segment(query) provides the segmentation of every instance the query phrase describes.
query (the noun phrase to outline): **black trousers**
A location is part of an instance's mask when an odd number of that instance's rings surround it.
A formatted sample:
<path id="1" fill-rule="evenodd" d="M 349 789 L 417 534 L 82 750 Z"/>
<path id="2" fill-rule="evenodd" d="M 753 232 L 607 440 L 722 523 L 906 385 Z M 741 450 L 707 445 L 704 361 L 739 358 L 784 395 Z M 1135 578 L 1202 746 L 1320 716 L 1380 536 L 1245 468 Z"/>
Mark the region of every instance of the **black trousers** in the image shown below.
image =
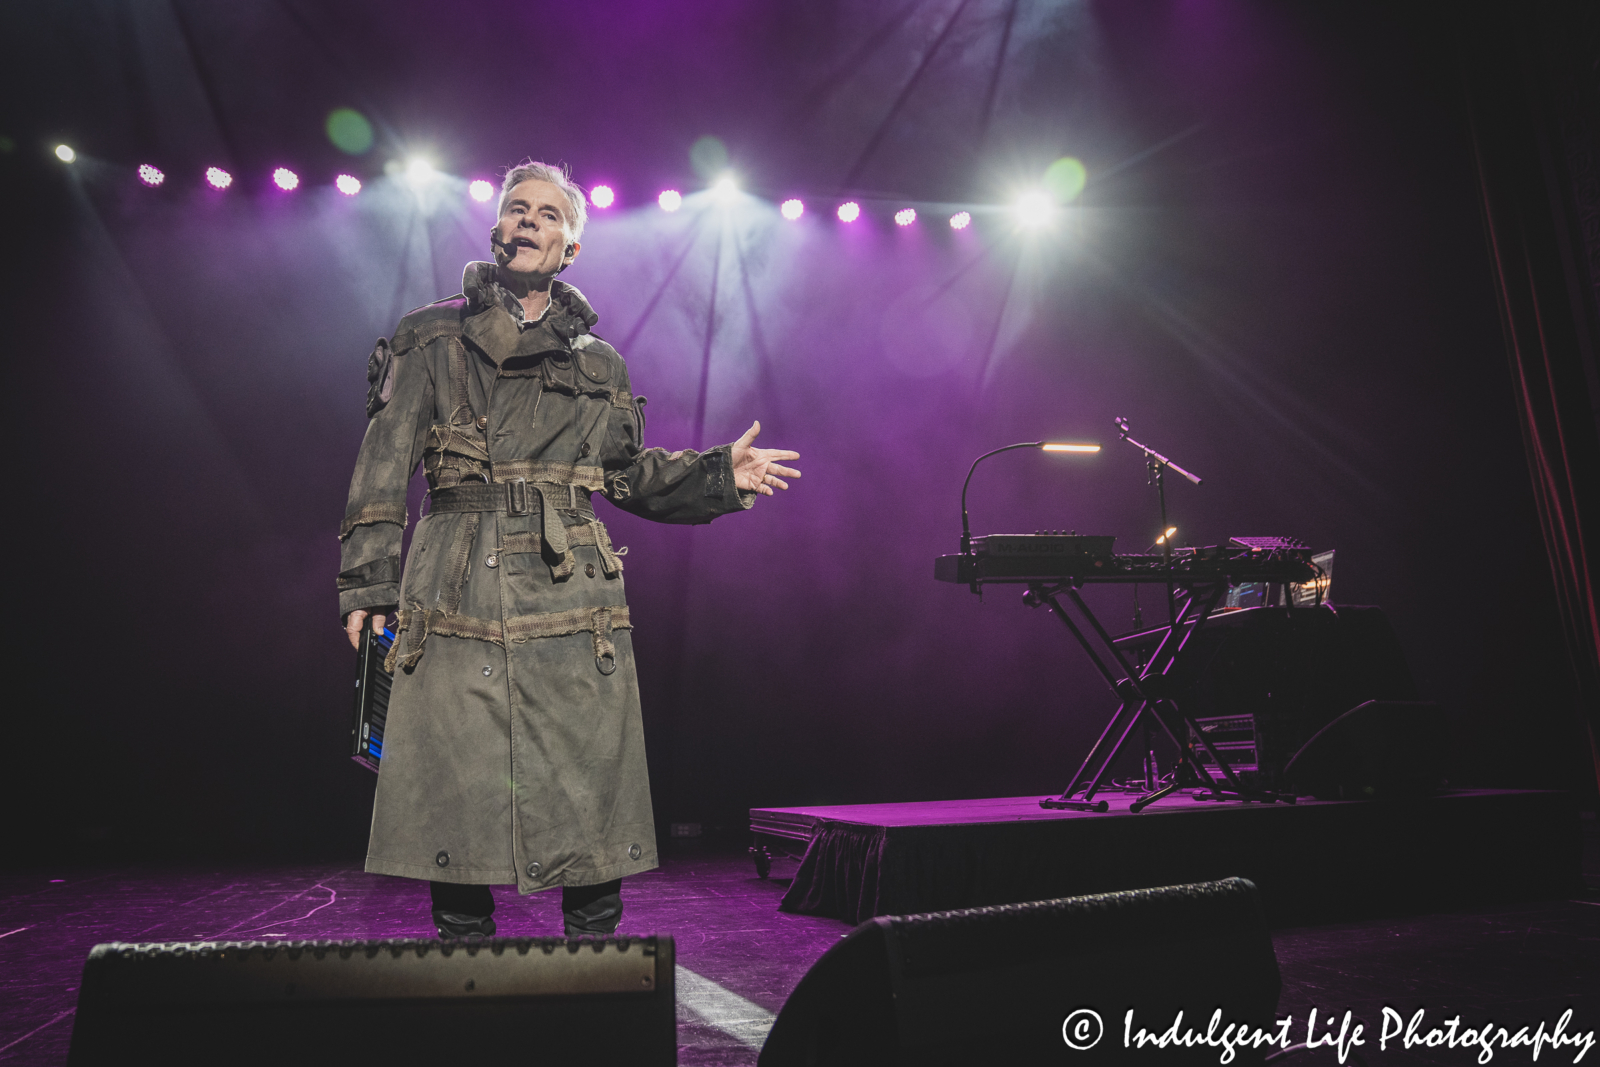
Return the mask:
<path id="1" fill-rule="evenodd" d="M 562 886 L 562 905 L 566 937 L 609 936 L 617 929 L 622 914 L 621 879 L 595 885 L 578 887 Z M 429 882 L 433 911 L 480 918 L 491 916 L 496 908 L 489 885 Z"/>

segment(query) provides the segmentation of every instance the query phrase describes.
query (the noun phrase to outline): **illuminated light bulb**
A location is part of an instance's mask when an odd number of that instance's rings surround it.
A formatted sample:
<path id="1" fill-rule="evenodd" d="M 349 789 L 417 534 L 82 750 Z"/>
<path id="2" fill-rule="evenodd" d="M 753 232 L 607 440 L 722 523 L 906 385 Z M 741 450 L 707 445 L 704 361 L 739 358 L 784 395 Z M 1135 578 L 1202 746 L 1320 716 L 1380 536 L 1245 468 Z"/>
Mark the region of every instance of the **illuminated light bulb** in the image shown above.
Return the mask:
<path id="1" fill-rule="evenodd" d="M 274 184 L 284 191 L 292 191 L 298 187 L 300 180 L 297 174 L 287 168 L 279 167 L 273 173 Z"/>
<path id="2" fill-rule="evenodd" d="M 1164 534 L 1156 539 L 1155 544 L 1162 544 L 1167 542 L 1177 531 L 1177 527 L 1173 526 L 1168 528 Z"/>
<path id="3" fill-rule="evenodd" d="M 1084 443 L 1045 443 L 1041 446 L 1044 451 L 1055 452 L 1097 453 L 1102 450 L 1100 444 Z"/>
<path id="4" fill-rule="evenodd" d="M 894 220 L 897 225 L 902 227 L 911 225 L 916 221 L 917 215 L 915 209 L 909 207 L 897 211 L 894 216 Z"/>
<path id="5" fill-rule="evenodd" d="M 213 187 L 220 190 L 228 188 L 233 183 L 233 176 L 221 167 L 208 167 L 205 173 L 206 181 Z"/>
<path id="6" fill-rule="evenodd" d="M 61 144 L 54 149 L 56 157 L 64 162 L 69 163 L 74 162 L 76 158 L 76 153 L 69 145 Z"/>
<path id="7" fill-rule="evenodd" d="M 658 204 L 663 211 L 670 212 L 675 212 L 682 206 L 683 198 L 677 190 L 669 190 L 662 191 L 658 197 Z"/>
<path id="8" fill-rule="evenodd" d="M 852 201 L 842 204 L 837 210 L 837 216 L 839 220 L 848 223 L 854 222 L 860 217 L 861 211 L 860 205 L 857 202 Z"/>
<path id="9" fill-rule="evenodd" d="M 589 192 L 589 200 L 595 207 L 603 209 L 611 207 L 615 202 L 615 191 L 607 185 L 597 185 Z"/>
<path id="10" fill-rule="evenodd" d="M 355 196 L 361 190 L 361 181 L 352 175 L 346 174 L 340 174 L 335 181 L 335 185 L 339 192 L 348 196 Z"/>
<path id="11" fill-rule="evenodd" d="M 1032 191 L 1021 196 L 1017 201 L 1014 209 L 1019 223 L 1026 228 L 1038 228 L 1047 224 L 1054 218 L 1055 206 L 1053 199 L 1046 193 L 1039 191 Z"/>
<path id="12" fill-rule="evenodd" d="M 435 173 L 433 166 L 426 159 L 416 158 L 409 162 L 406 171 L 409 182 L 415 187 L 419 187 L 432 179 Z"/>
<path id="13" fill-rule="evenodd" d="M 715 182 L 711 190 L 718 203 L 724 206 L 732 204 L 737 198 L 739 190 L 736 182 L 731 175 L 724 175 Z"/>
<path id="14" fill-rule="evenodd" d="M 951 216 L 949 223 L 952 229 L 958 230 L 962 230 L 968 227 L 972 221 L 972 217 L 970 213 L 964 210 L 958 212 Z"/>
<path id="15" fill-rule="evenodd" d="M 476 201 L 481 203 L 489 201 L 494 194 L 494 187 L 489 181 L 479 179 L 469 183 L 469 195 Z"/>
<path id="16" fill-rule="evenodd" d="M 780 207 L 780 213 L 783 218 L 789 221 L 795 221 L 801 218 L 804 212 L 804 203 L 798 199 L 790 199 L 783 202 Z"/>
<path id="17" fill-rule="evenodd" d="M 141 182 L 151 187 L 160 186 L 164 181 L 166 175 L 158 168 L 149 164 L 141 164 L 138 168 L 138 175 Z"/>

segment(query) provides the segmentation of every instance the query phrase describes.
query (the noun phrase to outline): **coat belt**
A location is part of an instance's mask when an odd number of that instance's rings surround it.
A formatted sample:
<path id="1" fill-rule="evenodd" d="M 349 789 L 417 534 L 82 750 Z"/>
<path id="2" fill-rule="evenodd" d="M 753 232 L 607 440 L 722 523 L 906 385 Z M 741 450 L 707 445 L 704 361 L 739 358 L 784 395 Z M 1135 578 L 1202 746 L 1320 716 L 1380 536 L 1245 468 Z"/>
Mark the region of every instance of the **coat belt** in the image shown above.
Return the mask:
<path id="1" fill-rule="evenodd" d="M 502 512 L 512 516 L 532 514 L 535 493 L 548 510 L 576 511 L 587 520 L 594 520 L 594 510 L 587 493 L 568 483 L 531 482 L 523 478 L 516 478 L 508 481 L 493 483 L 470 482 L 432 490 L 429 495 L 431 513 L 464 512 Z"/>
<path id="2" fill-rule="evenodd" d="M 468 483 L 430 491 L 431 513 L 466 512 L 502 512 L 514 516 L 533 514 L 534 496 L 539 499 L 542 540 L 556 558 L 553 575 L 558 580 L 568 578 L 576 567 L 576 558 L 570 548 L 566 525 L 558 513 L 564 511 L 591 524 L 599 523 L 587 494 L 572 483 L 531 482 L 520 477 L 498 483 Z M 608 551 L 603 551 L 608 576 L 618 569 Z"/>

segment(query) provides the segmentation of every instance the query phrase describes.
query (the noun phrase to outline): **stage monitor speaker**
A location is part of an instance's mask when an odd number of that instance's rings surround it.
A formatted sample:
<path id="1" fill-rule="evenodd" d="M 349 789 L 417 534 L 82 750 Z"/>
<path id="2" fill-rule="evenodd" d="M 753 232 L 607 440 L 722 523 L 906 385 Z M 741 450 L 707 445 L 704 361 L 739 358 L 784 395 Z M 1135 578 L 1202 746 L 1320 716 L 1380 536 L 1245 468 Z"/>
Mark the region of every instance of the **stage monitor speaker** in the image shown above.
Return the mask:
<path id="1" fill-rule="evenodd" d="M 101 944 L 92 950 L 85 965 L 68 1062 L 72 1065 L 124 1064 L 146 1058 L 168 1063 L 217 1062 L 231 1064 L 478 1062 L 549 1062 L 644 1065 L 676 1063 L 674 942 L 665 936 L 597 939 L 495 939 L 472 943 L 419 940 Z"/>
<path id="2" fill-rule="evenodd" d="M 1179 1039 L 1191 1028 L 1204 1037 L 1214 1011 L 1221 1010 L 1215 1040 L 1239 1022 L 1272 1035 L 1281 977 L 1255 888 L 1247 879 L 1221 881 L 918 915 L 875 918 L 856 928 L 818 960 L 782 1007 L 761 1053 L 759 1067 L 833 1067 L 900 1064 L 1070 1064 L 1087 1067 L 1132 1061 L 1215 1065 L 1224 1052 L 1218 1045 L 1137 1047 L 1140 1029 L 1158 1038 L 1176 1025 Z M 1273 1047 L 1238 1048 L 1233 1064 L 1261 1063 Z"/>
<path id="3" fill-rule="evenodd" d="M 1383 610 L 1375 607 L 1255 608 L 1218 614 L 1195 632 L 1168 677 L 1172 696 L 1185 713 L 1214 728 L 1231 719 L 1224 729 L 1239 730 L 1254 752 L 1228 754 L 1227 759 L 1254 766 L 1244 772 L 1247 780 L 1271 789 L 1288 788 L 1282 777 L 1287 761 L 1318 731 L 1347 710 L 1367 700 L 1415 701 L 1419 695 L 1398 639 Z M 1164 631 L 1152 631 L 1127 644 L 1126 650 L 1148 656 Z"/>
<path id="4" fill-rule="evenodd" d="M 1298 794 L 1333 800 L 1366 800 L 1435 795 L 1443 781 L 1447 725 L 1443 711 L 1434 703 L 1369 700 L 1347 711 L 1311 737 L 1285 765 L 1284 782 Z"/>

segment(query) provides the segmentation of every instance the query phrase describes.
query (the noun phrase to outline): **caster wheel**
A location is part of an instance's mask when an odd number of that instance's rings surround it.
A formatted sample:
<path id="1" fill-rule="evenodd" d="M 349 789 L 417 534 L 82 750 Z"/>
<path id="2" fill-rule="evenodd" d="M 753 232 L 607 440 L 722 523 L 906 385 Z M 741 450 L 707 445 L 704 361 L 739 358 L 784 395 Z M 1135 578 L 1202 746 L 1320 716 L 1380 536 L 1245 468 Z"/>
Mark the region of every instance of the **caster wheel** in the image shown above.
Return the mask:
<path id="1" fill-rule="evenodd" d="M 749 850 L 753 857 L 758 877 L 763 880 L 767 879 L 771 873 L 772 859 L 770 851 L 764 846 L 751 846 Z"/>

